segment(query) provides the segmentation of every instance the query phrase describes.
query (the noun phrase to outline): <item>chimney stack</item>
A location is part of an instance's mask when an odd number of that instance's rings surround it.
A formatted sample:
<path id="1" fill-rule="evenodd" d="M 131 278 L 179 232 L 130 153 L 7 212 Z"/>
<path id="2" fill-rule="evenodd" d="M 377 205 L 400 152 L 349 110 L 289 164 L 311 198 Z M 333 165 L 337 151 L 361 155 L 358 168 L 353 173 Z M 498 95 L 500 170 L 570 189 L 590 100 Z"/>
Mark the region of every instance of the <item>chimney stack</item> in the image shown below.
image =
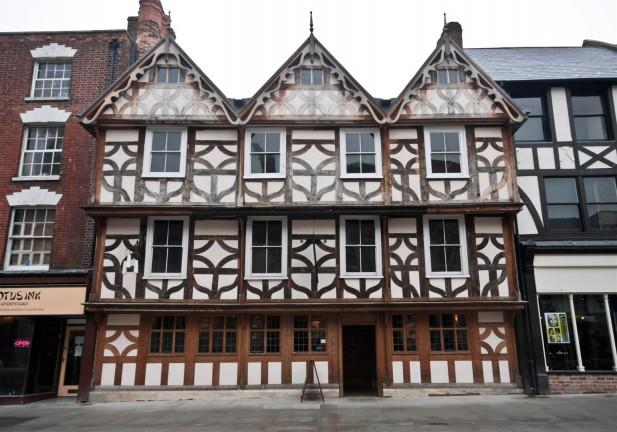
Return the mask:
<path id="1" fill-rule="evenodd" d="M 463 48 L 463 44 L 462 33 L 463 32 L 461 24 L 457 22 L 448 22 L 445 26 L 444 30 L 447 32 L 449 39 L 461 48 Z"/>
<path id="2" fill-rule="evenodd" d="M 171 17 L 165 13 L 160 0 L 140 0 L 138 17 L 128 17 L 128 26 L 127 31 L 132 38 L 133 36 L 137 46 L 138 57 L 141 57 L 145 52 L 158 43 L 161 39 L 165 38 L 168 34 L 175 38 L 175 33 L 171 27 Z"/>

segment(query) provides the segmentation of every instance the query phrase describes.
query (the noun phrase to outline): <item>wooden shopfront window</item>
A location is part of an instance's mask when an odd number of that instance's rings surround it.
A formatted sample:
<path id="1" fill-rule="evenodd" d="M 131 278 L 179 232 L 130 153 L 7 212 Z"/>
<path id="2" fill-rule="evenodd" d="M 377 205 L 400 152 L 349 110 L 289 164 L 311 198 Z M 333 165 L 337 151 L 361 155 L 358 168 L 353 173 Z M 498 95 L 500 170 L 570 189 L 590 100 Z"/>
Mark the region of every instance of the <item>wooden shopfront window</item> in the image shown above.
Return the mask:
<path id="1" fill-rule="evenodd" d="M 254 354 L 275 353 L 280 353 L 280 316 L 264 315 L 255 315 L 251 317 L 250 324 L 250 353 Z"/>
<path id="2" fill-rule="evenodd" d="M 406 315 L 399 314 L 395 315 L 392 315 L 393 352 L 417 352 L 417 328 L 415 315 L 410 314 Z"/>
<path id="3" fill-rule="evenodd" d="M 199 320 L 199 330 L 198 353 L 236 353 L 237 335 L 237 317 L 211 316 L 202 316 Z"/>
<path id="4" fill-rule="evenodd" d="M 326 351 L 326 321 L 324 317 L 315 315 L 299 315 L 294 317 L 294 353 L 302 353 L 306 352 L 319 353 Z"/>
<path id="5" fill-rule="evenodd" d="M 448 313 L 446 314 L 435 314 L 429 315 L 429 326 L 431 351 L 436 352 L 465 352 L 469 350 L 467 325 L 464 313 Z"/>
<path id="6" fill-rule="evenodd" d="M 160 316 L 154 317 L 151 330 L 150 347 L 150 353 L 160 353 L 164 354 L 175 353 L 183 353 L 184 351 L 186 320 L 184 316 Z"/>

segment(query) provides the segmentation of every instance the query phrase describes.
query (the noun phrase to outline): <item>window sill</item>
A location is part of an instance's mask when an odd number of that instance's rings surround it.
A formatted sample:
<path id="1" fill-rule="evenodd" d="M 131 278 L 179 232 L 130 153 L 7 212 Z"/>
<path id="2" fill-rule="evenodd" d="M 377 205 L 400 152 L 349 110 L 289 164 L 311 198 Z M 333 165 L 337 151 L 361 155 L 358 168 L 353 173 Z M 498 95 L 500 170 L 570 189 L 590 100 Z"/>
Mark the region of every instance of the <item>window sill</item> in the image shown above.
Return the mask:
<path id="1" fill-rule="evenodd" d="M 352 174 L 341 174 L 340 177 L 341 180 L 379 180 L 383 179 L 383 176 L 378 174 L 364 174 L 360 175 Z"/>
<path id="2" fill-rule="evenodd" d="M 277 174 L 275 175 L 244 175 L 243 178 L 245 180 L 282 180 L 286 179 L 286 174 Z"/>
<path id="3" fill-rule="evenodd" d="M 185 177 L 185 173 L 179 173 L 175 174 L 171 173 L 142 173 L 142 178 L 147 179 L 184 179 Z"/>
<path id="4" fill-rule="evenodd" d="M 49 176 L 21 176 L 13 177 L 12 180 L 13 182 L 17 182 L 24 181 L 22 182 L 31 181 L 56 181 L 60 180 L 60 175 L 53 175 Z"/>
<path id="5" fill-rule="evenodd" d="M 270 280 L 284 280 L 288 279 L 288 276 L 284 275 L 246 275 L 244 279 L 245 280 L 249 281 Z"/>
<path id="6" fill-rule="evenodd" d="M 33 97 L 29 96 L 24 98 L 25 101 L 69 101 L 71 97 Z"/>
<path id="7" fill-rule="evenodd" d="M 426 277 L 428 279 L 443 279 L 441 278 L 450 279 L 457 279 L 455 278 L 465 279 L 470 278 L 470 275 L 466 273 L 459 274 L 447 273 L 433 273 L 431 274 L 427 274 Z"/>
<path id="8" fill-rule="evenodd" d="M 374 279 L 376 280 L 383 279 L 383 275 L 381 274 L 369 274 L 355 273 L 357 274 L 351 273 L 346 273 L 344 274 L 339 274 L 340 279 L 341 278 L 350 279 Z"/>
<path id="9" fill-rule="evenodd" d="M 142 279 L 149 280 L 185 280 L 186 278 L 186 274 L 144 274 Z"/>
<path id="10" fill-rule="evenodd" d="M 49 270 L 49 266 L 8 266 L 3 270 L 6 272 L 14 272 L 33 271 L 47 271 Z"/>
<path id="11" fill-rule="evenodd" d="M 467 180 L 471 178 L 468 174 L 450 175 L 431 174 L 427 174 L 426 178 L 428 179 L 426 180 Z"/>

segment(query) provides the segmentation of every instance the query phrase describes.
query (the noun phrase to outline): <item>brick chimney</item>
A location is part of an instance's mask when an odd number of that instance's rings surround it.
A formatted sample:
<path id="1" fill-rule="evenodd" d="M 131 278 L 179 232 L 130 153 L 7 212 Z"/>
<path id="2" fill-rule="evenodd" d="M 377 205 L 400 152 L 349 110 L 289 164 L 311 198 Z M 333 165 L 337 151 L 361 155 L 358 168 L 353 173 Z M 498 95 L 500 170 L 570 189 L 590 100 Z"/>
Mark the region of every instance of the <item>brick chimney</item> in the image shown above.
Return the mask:
<path id="1" fill-rule="evenodd" d="M 128 26 L 127 30 L 130 36 L 135 35 L 135 41 L 137 45 L 138 56 L 140 56 L 157 43 L 168 34 L 175 38 L 175 33 L 171 27 L 171 17 L 165 13 L 160 0 L 140 0 L 138 17 L 128 17 Z"/>
<path id="2" fill-rule="evenodd" d="M 450 40 L 463 49 L 463 43 L 462 32 L 463 32 L 461 24 L 457 22 L 448 22 L 445 26 L 444 31 L 447 31 L 448 36 Z"/>

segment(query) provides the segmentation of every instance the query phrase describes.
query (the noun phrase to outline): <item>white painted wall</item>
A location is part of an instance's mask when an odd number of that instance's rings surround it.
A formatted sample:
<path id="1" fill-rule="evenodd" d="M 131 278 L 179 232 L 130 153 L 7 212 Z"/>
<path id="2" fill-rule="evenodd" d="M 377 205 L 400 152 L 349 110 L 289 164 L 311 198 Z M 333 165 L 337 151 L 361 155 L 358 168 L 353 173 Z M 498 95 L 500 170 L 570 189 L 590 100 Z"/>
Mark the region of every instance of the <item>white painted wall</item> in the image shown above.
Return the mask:
<path id="1" fill-rule="evenodd" d="M 567 141 L 572 141 L 572 137 L 566 91 L 565 87 L 553 87 L 551 90 L 551 96 L 555 127 L 556 141 L 560 142 Z"/>

